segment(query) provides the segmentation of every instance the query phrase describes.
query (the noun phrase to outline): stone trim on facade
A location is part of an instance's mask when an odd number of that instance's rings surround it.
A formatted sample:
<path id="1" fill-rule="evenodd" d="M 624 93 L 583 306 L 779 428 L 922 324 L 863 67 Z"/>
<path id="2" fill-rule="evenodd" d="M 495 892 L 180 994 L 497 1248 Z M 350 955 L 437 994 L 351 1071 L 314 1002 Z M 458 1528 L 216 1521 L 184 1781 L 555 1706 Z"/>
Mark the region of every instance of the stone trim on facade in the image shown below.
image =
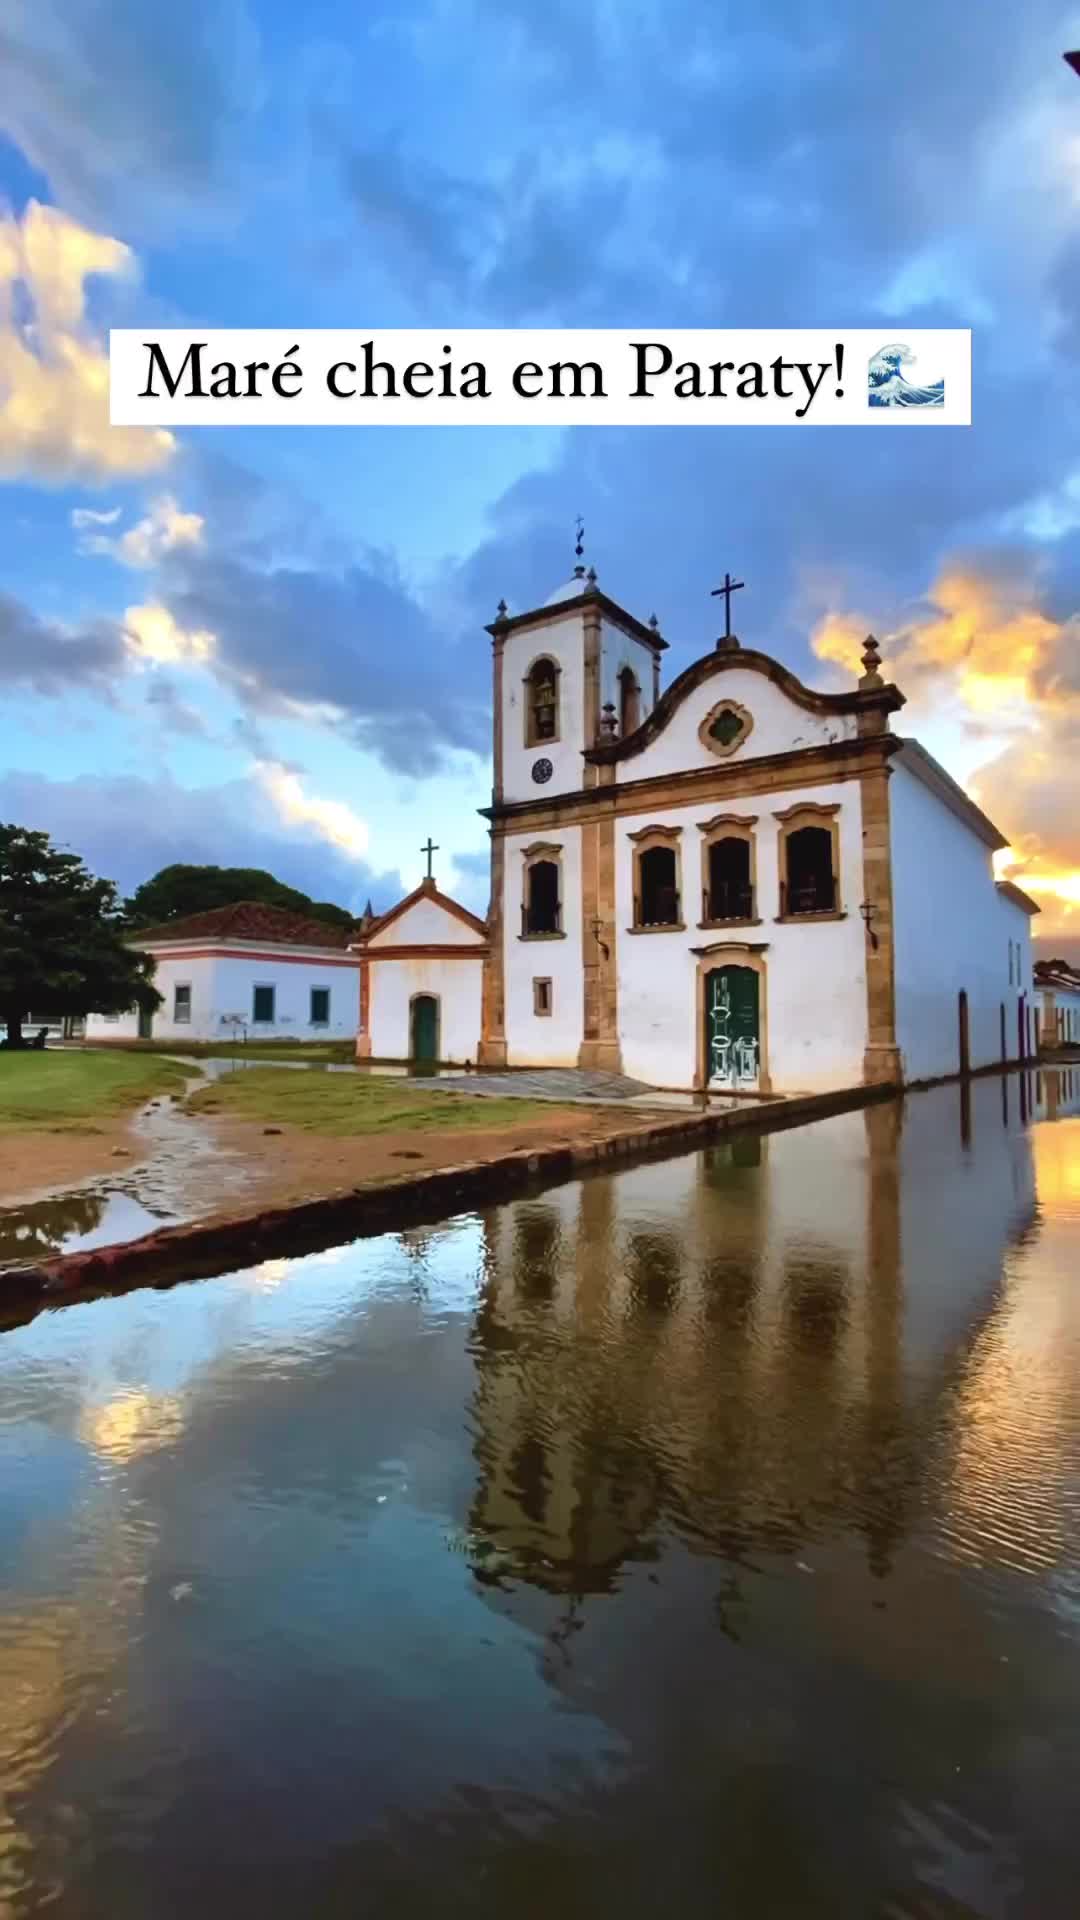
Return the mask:
<path id="1" fill-rule="evenodd" d="M 489 945 L 483 958 L 481 988 L 481 1035 L 477 1052 L 478 1065 L 492 1067 L 507 1065 L 507 1047 L 505 1031 L 505 954 L 504 950 L 505 838 L 502 829 L 493 826 L 491 833 L 491 890 L 488 921 Z"/>
<path id="2" fill-rule="evenodd" d="M 754 717 L 746 707 L 731 699 L 720 699 L 705 715 L 698 728 L 698 737 L 701 745 L 718 759 L 729 759 L 743 747 L 754 727 Z M 726 745 L 714 738 L 710 730 L 724 712 L 731 713 L 739 723 L 740 730 Z"/>
<path id="3" fill-rule="evenodd" d="M 623 741 L 605 742 L 585 752 L 598 763 L 612 763 L 631 758 L 658 738 L 679 706 L 710 678 L 735 670 L 748 670 L 765 676 L 801 708 L 819 715 L 863 715 L 869 713 L 883 717 L 905 705 L 904 697 L 894 685 L 834 694 L 822 693 L 807 687 L 786 668 L 765 654 L 739 647 L 714 652 L 691 664 L 671 685 L 636 732 Z"/>
<path id="4" fill-rule="evenodd" d="M 598 765 L 599 783 L 568 793 L 495 805 L 481 811 L 484 817 L 513 832 L 546 831 L 607 817 L 611 813 L 626 815 L 698 806 L 705 802 L 750 799 L 757 795 L 860 779 L 866 770 L 881 764 L 900 748 L 896 736 L 883 734 L 837 741 L 817 747 L 789 751 L 615 784 L 613 766 Z"/>
<path id="5" fill-rule="evenodd" d="M 525 692 L 523 703 L 523 746 L 528 750 L 558 744 L 561 739 L 561 684 L 562 668 L 558 660 L 550 653 L 541 653 L 531 661 L 523 677 Z M 535 727 L 534 705 L 532 683 L 535 670 L 542 665 L 551 666 L 553 678 L 554 731 L 546 735 L 539 734 Z"/>
<path id="6" fill-rule="evenodd" d="M 617 935 L 615 912 L 615 820 L 610 814 L 581 826 L 583 1005 L 583 1036 L 578 1055 L 579 1068 L 622 1072 L 622 1060 L 618 1026 Z"/>
<path id="7" fill-rule="evenodd" d="M 842 878 L 840 854 L 839 817 L 841 809 L 839 803 L 801 802 L 773 814 L 779 825 L 777 851 L 780 892 L 780 909 L 774 918 L 782 922 L 836 919 L 845 917 L 841 889 Z M 792 913 L 783 905 L 790 884 L 788 870 L 788 842 L 793 834 L 807 827 L 817 827 L 830 834 L 834 900 L 831 908 L 805 913 Z"/>
<path id="8" fill-rule="evenodd" d="M 861 781 L 863 868 L 863 904 L 870 910 L 866 938 L 867 1042 L 864 1057 L 864 1080 L 869 1085 L 900 1085 L 903 1076 L 896 1031 L 895 953 L 889 782 L 890 766 L 884 764 L 864 774 Z"/>
<path id="9" fill-rule="evenodd" d="M 758 1091 L 763 1094 L 771 1093 L 768 1044 L 768 973 L 764 943 L 749 943 L 736 940 L 718 942 L 692 950 L 697 960 L 695 991 L 695 1014 L 697 1033 L 694 1090 L 702 1093 L 706 1087 L 705 982 L 708 974 L 719 967 L 730 965 L 749 968 L 758 974 L 759 1065 Z"/>
<path id="10" fill-rule="evenodd" d="M 700 850 L 702 916 L 698 924 L 702 930 L 718 927 L 752 926 L 761 924 L 758 895 L 757 870 L 757 815 L 722 813 L 705 822 L 698 822 L 698 830 L 702 836 Z M 726 839 L 740 839 L 748 845 L 752 914 L 744 918 L 735 916 L 723 919 L 706 917 L 705 904 L 710 893 L 710 848 Z"/>

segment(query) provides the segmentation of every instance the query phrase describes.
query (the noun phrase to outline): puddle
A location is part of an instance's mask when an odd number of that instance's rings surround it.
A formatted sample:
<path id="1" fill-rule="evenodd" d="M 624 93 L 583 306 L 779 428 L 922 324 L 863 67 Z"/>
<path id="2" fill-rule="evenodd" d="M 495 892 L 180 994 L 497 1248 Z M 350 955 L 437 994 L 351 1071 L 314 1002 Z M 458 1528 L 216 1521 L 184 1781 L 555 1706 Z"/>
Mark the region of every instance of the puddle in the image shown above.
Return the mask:
<path id="1" fill-rule="evenodd" d="M 100 1186 L 0 1211 L 0 1268 L 27 1265 L 53 1256 L 136 1238 L 176 1219 L 177 1215 L 146 1205 L 126 1191 Z"/>

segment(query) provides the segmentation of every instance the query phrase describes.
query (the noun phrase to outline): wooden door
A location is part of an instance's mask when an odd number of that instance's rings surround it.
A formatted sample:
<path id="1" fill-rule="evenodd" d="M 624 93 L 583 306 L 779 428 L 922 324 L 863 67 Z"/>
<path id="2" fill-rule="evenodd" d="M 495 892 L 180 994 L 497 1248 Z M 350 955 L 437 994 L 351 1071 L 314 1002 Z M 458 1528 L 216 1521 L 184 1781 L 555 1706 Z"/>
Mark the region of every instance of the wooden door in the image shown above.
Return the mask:
<path id="1" fill-rule="evenodd" d="M 417 1063 L 434 1063 L 438 1056 L 438 1000 L 432 995 L 417 995 L 412 1002 L 411 1058 Z"/>
<path id="2" fill-rule="evenodd" d="M 760 1011 L 759 978 L 756 969 L 732 965 L 709 971 L 705 983 L 705 1018 L 706 1084 L 751 1090 L 758 1087 L 760 1066 Z"/>

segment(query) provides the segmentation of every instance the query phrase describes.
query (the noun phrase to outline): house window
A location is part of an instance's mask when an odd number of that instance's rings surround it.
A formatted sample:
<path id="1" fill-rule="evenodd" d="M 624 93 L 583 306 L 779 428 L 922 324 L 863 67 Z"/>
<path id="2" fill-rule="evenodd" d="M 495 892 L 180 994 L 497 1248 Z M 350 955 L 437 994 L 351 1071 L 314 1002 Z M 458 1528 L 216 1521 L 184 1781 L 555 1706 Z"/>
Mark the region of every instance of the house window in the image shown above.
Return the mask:
<path id="1" fill-rule="evenodd" d="M 619 688 L 620 734 L 623 738 L 636 730 L 640 723 L 640 686 L 631 667 L 625 665 L 618 674 Z"/>
<path id="2" fill-rule="evenodd" d="M 525 743 L 527 747 L 555 741 L 559 738 L 559 693 L 558 689 L 559 669 L 555 661 L 543 656 L 532 664 L 525 680 Z"/>
<path id="3" fill-rule="evenodd" d="M 803 805 L 776 816 L 780 821 L 780 919 L 839 913 L 840 909 L 839 878 L 838 807 Z"/>
<path id="4" fill-rule="evenodd" d="M 630 836 L 634 846 L 634 928 L 643 930 L 681 925 L 680 865 L 679 860 L 679 829 L 655 826 Z"/>
<path id="5" fill-rule="evenodd" d="M 186 1024 L 191 1022 L 191 1004 L 192 990 L 190 984 L 176 984 L 174 988 L 174 1002 L 173 1019 L 175 1024 Z"/>
<path id="6" fill-rule="evenodd" d="M 275 1007 L 276 989 L 272 984 L 254 985 L 252 1017 L 253 1024 L 273 1024 L 275 1020 Z"/>
<path id="7" fill-rule="evenodd" d="M 561 863 L 561 846 L 538 844 L 525 850 L 522 901 L 522 938 L 549 937 L 562 934 Z"/>
<path id="8" fill-rule="evenodd" d="M 704 838 L 702 846 L 702 923 L 706 925 L 751 921 L 755 919 L 755 816 L 722 815 L 700 825 Z"/>
<path id="9" fill-rule="evenodd" d="M 330 990 L 325 987 L 313 987 L 310 991 L 310 1025 L 315 1026 L 328 1026 L 330 1019 Z"/>
<path id="10" fill-rule="evenodd" d="M 533 992 L 534 1014 L 538 1016 L 550 1016 L 552 1011 L 552 980 L 548 978 L 533 978 Z"/>

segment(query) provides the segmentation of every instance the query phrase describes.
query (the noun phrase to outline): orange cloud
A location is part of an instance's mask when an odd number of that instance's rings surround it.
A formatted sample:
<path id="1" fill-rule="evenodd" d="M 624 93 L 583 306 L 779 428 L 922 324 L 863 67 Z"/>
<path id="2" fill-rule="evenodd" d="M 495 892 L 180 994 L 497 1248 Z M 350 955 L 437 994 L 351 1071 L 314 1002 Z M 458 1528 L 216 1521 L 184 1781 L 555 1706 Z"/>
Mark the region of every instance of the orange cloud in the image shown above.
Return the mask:
<path id="1" fill-rule="evenodd" d="M 909 699 L 907 726 L 914 733 L 948 709 L 972 738 L 985 737 L 995 750 L 969 781 L 973 796 L 1011 838 L 1010 854 L 1000 857 L 999 872 L 1020 881 L 1044 909 L 1036 928 L 1040 939 L 1080 933 L 1080 686 L 1075 665 L 1080 656 L 1080 618 L 1056 621 L 1039 606 L 1035 582 L 1018 569 L 1006 576 L 992 562 L 958 558 L 945 565 L 913 619 L 878 638 L 886 676 L 898 683 Z M 848 610 L 832 610 L 821 620 L 811 639 L 817 657 L 858 676 L 864 639 L 872 621 Z"/>

